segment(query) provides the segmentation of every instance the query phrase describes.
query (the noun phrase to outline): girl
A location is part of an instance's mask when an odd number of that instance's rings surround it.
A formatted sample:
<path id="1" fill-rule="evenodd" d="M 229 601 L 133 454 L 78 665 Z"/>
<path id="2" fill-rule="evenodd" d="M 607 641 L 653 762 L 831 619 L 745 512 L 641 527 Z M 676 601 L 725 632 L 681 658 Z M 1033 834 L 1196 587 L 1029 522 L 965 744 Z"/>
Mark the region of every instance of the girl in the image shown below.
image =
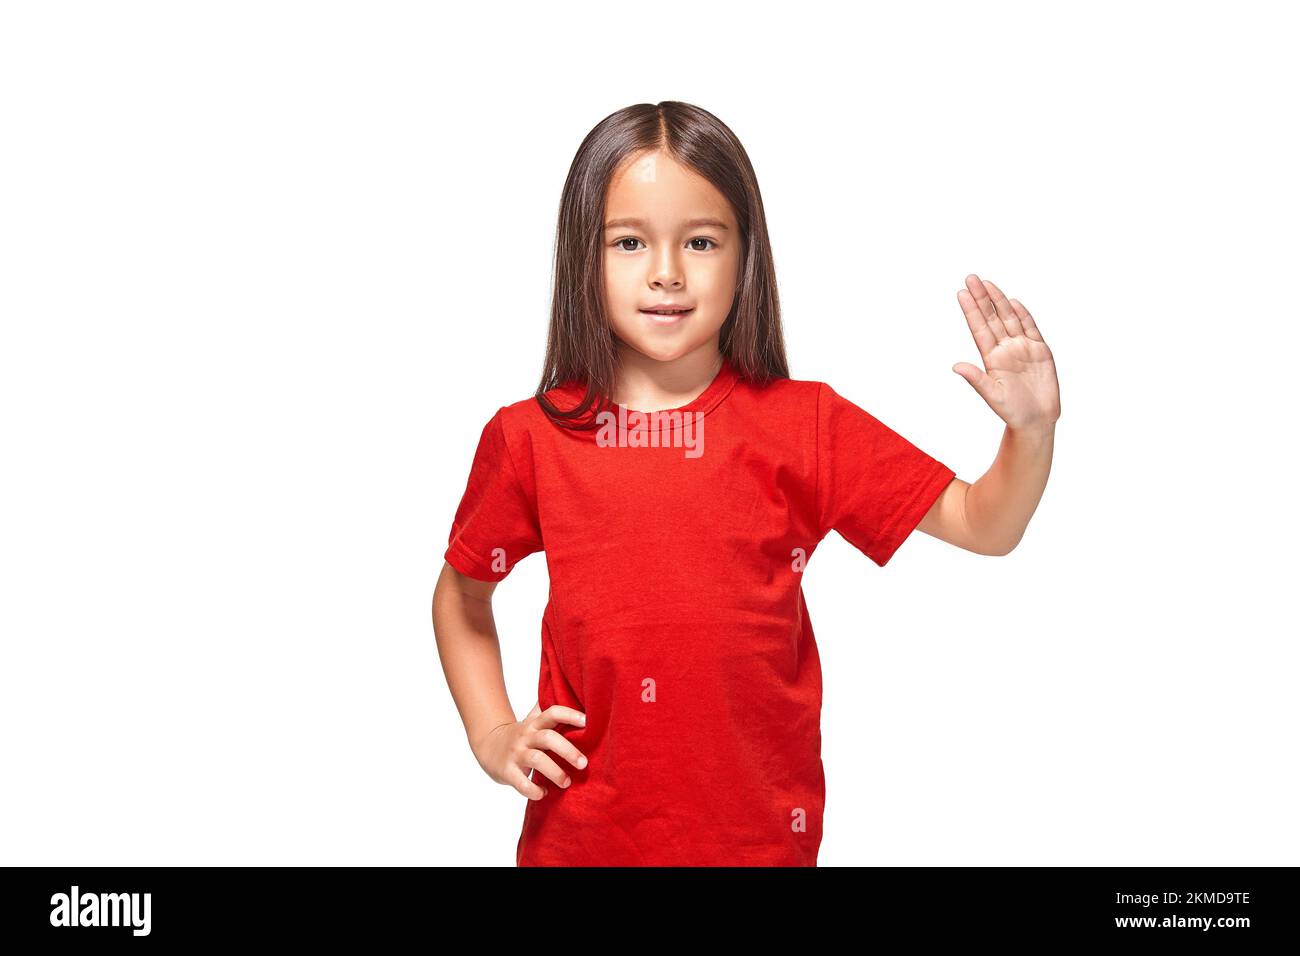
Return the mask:
<path id="1" fill-rule="evenodd" d="M 440 657 L 474 755 L 489 777 L 528 796 L 516 865 L 817 865 L 825 792 L 820 746 L 821 673 L 800 576 L 818 543 L 833 528 L 882 568 L 914 528 L 985 556 L 1006 554 L 1017 545 L 1046 485 L 1060 403 L 1052 356 L 1026 308 L 972 274 L 957 296 L 985 366 L 954 366 L 1007 425 L 990 471 L 972 484 L 821 382 L 788 377 L 773 264 L 759 187 L 745 151 L 731 130 L 706 110 L 680 102 L 635 105 L 607 117 L 588 134 L 572 163 L 561 200 L 553 303 L 543 379 L 533 397 L 500 408 L 483 430 L 451 532 L 432 610 Z M 491 605 L 492 591 L 522 558 L 544 550 L 552 586 L 542 621 L 538 703 L 519 721 L 507 699 Z"/>

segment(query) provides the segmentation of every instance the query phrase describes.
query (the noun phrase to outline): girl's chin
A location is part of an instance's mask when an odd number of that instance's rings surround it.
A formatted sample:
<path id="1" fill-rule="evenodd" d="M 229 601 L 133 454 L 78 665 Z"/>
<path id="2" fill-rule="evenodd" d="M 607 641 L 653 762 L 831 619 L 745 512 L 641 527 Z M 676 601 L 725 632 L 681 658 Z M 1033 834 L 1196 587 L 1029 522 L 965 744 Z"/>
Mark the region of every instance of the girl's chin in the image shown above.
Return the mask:
<path id="1" fill-rule="evenodd" d="M 670 362 L 691 354 L 709 341 L 710 335 L 693 324 L 681 324 L 675 329 L 648 329 L 638 322 L 615 330 L 615 335 L 621 344 L 645 357 L 658 362 Z"/>
<path id="2" fill-rule="evenodd" d="M 642 355 L 659 363 L 670 363 L 682 358 L 691 353 L 691 348 L 679 346 L 669 349 L 658 347 L 652 343 L 634 346 L 634 350 Z"/>

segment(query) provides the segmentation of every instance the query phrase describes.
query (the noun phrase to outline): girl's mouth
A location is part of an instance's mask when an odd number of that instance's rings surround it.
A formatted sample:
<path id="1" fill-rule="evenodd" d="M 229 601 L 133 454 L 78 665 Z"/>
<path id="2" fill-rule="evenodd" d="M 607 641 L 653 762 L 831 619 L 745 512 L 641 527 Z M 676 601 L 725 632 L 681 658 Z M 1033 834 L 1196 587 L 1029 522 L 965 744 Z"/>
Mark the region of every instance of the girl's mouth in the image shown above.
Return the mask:
<path id="1" fill-rule="evenodd" d="M 678 322 L 693 313 L 693 307 L 689 309 L 665 311 L 639 310 L 657 324 L 669 325 Z"/>

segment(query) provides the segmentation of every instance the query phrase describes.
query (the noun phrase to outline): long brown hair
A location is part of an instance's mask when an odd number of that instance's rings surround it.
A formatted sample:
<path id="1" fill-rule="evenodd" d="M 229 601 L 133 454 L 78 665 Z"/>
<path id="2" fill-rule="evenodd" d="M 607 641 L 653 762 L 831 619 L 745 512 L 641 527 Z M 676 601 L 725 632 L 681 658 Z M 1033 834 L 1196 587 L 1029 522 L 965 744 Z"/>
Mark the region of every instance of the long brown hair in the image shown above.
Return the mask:
<path id="1" fill-rule="evenodd" d="M 535 397 L 552 422 L 572 426 L 593 410 L 609 406 L 617 361 L 616 339 L 604 311 L 604 220 L 607 191 L 612 176 L 626 158 L 644 151 L 662 149 L 713 184 L 731 204 L 741 233 L 743 266 L 732 308 L 720 329 L 719 348 L 740 377 L 761 385 L 771 380 L 789 378 L 773 261 L 761 196 L 754 170 L 740 141 L 720 119 L 702 108 L 680 101 L 628 106 L 606 117 L 587 134 L 573 160 L 563 188 L 558 219 L 551 313 L 543 374 Z M 543 393 L 567 383 L 586 384 L 585 396 L 575 408 L 559 409 Z"/>

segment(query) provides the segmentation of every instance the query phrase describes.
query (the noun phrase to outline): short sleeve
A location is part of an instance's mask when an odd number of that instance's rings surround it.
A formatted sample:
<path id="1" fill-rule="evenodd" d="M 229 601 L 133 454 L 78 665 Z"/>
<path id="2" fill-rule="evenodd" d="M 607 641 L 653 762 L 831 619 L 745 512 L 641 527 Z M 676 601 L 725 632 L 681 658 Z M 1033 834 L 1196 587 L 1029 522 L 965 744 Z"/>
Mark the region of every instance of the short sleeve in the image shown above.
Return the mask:
<path id="1" fill-rule="evenodd" d="M 823 383 L 817 398 L 817 503 L 822 536 L 833 529 L 882 568 L 923 518 L 956 473 Z"/>
<path id="2" fill-rule="evenodd" d="M 522 558 L 543 548 L 535 504 L 520 483 L 499 410 L 484 428 L 471 467 L 467 485 L 454 518 L 444 559 L 454 568 L 469 577 L 492 582 L 502 581 Z"/>

